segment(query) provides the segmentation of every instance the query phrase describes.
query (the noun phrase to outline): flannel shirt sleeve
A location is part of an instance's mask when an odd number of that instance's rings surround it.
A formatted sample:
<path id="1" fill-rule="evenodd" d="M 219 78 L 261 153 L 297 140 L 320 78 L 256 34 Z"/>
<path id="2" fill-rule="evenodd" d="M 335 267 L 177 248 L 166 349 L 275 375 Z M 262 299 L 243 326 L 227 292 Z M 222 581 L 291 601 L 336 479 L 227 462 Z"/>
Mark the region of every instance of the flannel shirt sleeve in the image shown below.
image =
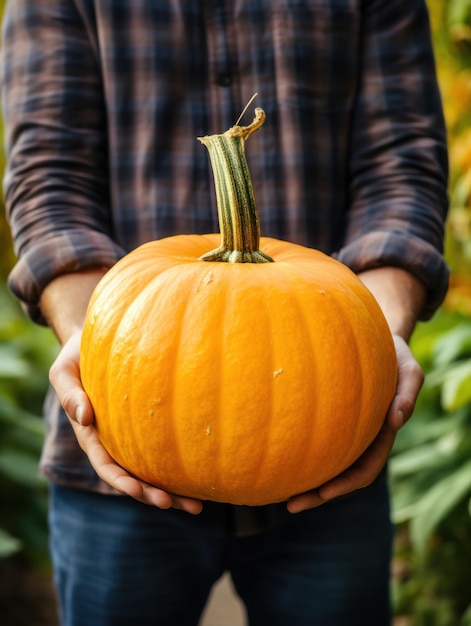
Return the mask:
<path id="1" fill-rule="evenodd" d="M 32 2 L 28 0 L 11 0 L 6 8 L 3 26 L 2 77 L 7 165 L 4 180 L 4 198 L 18 260 L 9 277 L 9 286 L 34 321 L 45 323 L 38 305 L 43 288 L 58 275 L 93 267 L 110 267 L 124 252 L 112 241 L 107 174 L 107 147 L 105 109 L 99 62 L 84 24 L 72 1 L 52 0 L 45 2 Z"/>
<path id="2" fill-rule="evenodd" d="M 445 220 L 448 206 L 447 187 L 448 166 L 445 128 L 431 42 L 427 9 L 423 0 L 370 0 L 365 3 L 365 16 L 362 51 L 362 69 L 356 106 L 352 122 L 350 173 L 350 206 L 344 245 L 336 257 L 357 272 L 387 265 L 401 267 L 417 277 L 427 288 L 428 300 L 420 319 L 428 319 L 443 300 L 448 284 L 448 269 L 442 254 Z"/>

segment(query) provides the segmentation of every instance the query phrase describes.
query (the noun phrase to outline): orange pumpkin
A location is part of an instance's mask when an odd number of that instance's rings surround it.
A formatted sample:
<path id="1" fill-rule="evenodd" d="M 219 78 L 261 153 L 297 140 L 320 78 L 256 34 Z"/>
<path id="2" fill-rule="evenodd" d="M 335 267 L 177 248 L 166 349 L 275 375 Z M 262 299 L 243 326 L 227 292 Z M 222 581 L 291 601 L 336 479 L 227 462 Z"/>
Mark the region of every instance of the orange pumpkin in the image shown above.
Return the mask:
<path id="1" fill-rule="evenodd" d="M 267 237 L 260 239 L 258 221 L 244 150 L 245 138 L 263 123 L 264 112 L 257 108 L 255 121 L 247 127 L 236 126 L 225 133 L 201 139 L 209 149 L 215 179 L 222 238 L 221 246 L 214 251 L 219 236 L 180 235 L 144 244 L 120 260 L 99 283 L 92 297 L 85 322 L 82 341 L 81 366 L 83 385 L 94 406 L 98 435 L 113 459 L 136 476 L 175 494 L 237 504 L 259 505 L 277 502 L 319 486 L 351 465 L 377 436 L 396 388 L 397 361 L 389 328 L 375 299 L 350 269 L 318 251 Z"/>

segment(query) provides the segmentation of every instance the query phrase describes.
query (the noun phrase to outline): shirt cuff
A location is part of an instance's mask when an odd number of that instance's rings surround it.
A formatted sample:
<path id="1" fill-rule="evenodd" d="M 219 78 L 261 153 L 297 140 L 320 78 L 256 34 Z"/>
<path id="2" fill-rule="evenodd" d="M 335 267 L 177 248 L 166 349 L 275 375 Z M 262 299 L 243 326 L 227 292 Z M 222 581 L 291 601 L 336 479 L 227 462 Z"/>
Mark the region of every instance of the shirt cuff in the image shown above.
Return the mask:
<path id="1" fill-rule="evenodd" d="M 55 234 L 53 239 L 47 239 L 31 247 L 22 254 L 8 277 L 8 285 L 12 293 L 17 297 L 28 316 L 36 323 L 46 325 L 46 321 L 39 307 L 39 301 L 44 288 L 54 279 L 61 275 L 72 273 L 87 269 L 100 267 L 109 268 L 120 258 L 125 255 L 125 251 L 117 245 L 104 234 L 96 232 L 88 233 L 81 231 L 71 231 L 60 234 Z"/>
<path id="2" fill-rule="evenodd" d="M 397 231 L 376 231 L 363 236 L 345 245 L 339 252 L 334 255 L 337 259 L 349 267 L 356 273 L 380 267 L 389 266 L 398 267 L 407 271 L 423 283 L 427 290 L 427 299 L 419 320 L 429 320 L 442 302 L 448 289 L 449 269 L 443 258 L 442 254 L 431 244 L 408 233 Z"/>

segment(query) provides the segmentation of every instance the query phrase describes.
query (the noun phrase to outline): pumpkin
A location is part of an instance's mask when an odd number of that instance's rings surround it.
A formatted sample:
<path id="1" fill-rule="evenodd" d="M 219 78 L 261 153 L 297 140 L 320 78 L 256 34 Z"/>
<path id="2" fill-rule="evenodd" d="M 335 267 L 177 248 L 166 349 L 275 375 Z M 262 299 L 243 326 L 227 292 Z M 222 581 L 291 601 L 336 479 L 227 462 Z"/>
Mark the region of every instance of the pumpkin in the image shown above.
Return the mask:
<path id="1" fill-rule="evenodd" d="M 396 388 L 397 362 L 389 327 L 374 297 L 350 269 L 319 251 L 279 240 L 260 237 L 259 220 L 245 154 L 245 139 L 264 122 L 264 112 L 260 108 L 249 126 L 235 126 L 223 134 L 200 138 L 208 149 L 214 174 L 222 241 L 217 235 L 181 235 L 146 243 L 122 258 L 100 281 L 90 301 L 82 335 L 81 370 L 83 385 L 94 407 L 98 435 L 111 456 L 132 474 L 171 493 L 234 504 L 259 505 L 278 502 L 321 485 L 350 466 L 374 440 L 381 427 Z"/>

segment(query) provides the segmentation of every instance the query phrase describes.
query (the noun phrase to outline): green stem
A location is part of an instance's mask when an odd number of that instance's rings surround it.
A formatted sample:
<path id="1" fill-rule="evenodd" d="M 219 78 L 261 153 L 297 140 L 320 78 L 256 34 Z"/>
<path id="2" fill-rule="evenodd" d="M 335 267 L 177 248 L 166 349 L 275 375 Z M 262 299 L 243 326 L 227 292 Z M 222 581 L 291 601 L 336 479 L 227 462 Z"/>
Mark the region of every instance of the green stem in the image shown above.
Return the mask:
<path id="1" fill-rule="evenodd" d="M 245 140 L 265 122 L 265 112 L 260 108 L 256 108 L 254 121 L 248 126 L 235 125 L 223 134 L 206 136 L 199 139 L 208 149 L 214 177 L 219 223 L 221 234 L 221 244 L 218 248 L 203 255 L 200 260 L 214 262 L 251 263 L 262 263 L 274 261 L 259 249 L 260 239 L 260 227 L 251 178 L 245 154 Z"/>

